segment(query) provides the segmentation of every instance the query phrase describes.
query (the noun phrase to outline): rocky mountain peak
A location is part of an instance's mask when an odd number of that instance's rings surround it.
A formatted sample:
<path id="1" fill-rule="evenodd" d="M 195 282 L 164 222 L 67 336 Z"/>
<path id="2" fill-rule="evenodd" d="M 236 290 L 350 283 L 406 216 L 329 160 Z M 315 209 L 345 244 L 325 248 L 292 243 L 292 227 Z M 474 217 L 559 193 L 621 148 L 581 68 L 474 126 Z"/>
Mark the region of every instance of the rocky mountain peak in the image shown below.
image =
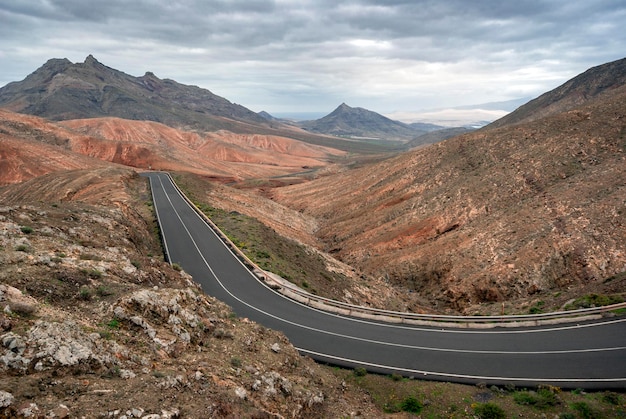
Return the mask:
<path id="1" fill-rule="evenodd" d="M 240 105 L 234 104 L 202 88 L 180 84 L 170 80 L 160 80 L 151 71 L 140 77 L 135 77 L 100 63 L 91 53 L 82 63 L 72 64 L 68 59 L 50 60 L 42 67 L 20 82 L 14 82 L 0 89 L 0 106 L 8 108 L 14 111 L 58 120 L 77 119 L 110 116 L 128 119 L 157 121 L 174 127 L 189 126 L 199 129 L 213 130 L 220 129 L 233 129 L 236 125 L 235 121 L 249 123 L 263 124 L 267 122 L 254 112 Z M 62 73 L 67 76 L 61 79 L 53 80 L 56 75 Z"/>
<path id="2" fill-rule="evenodd" d="M 89 65 L 100 64 L 95 58 L 93 55 L 89 54 L 86 58 L 84 62 L 84 64 Z"/>

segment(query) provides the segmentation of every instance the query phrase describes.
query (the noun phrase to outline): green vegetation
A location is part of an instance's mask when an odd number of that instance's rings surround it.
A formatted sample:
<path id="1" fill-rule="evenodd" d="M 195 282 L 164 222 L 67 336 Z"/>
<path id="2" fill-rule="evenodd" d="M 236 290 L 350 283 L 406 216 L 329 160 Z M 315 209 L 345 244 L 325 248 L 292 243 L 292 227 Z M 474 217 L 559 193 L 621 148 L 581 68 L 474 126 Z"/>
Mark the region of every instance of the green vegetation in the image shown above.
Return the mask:
<path id="1" fill-rule="evenodd" d="M 414 396 L 409 396 L 400 402 L 400 407 L 402 411 L 416 414 L 420 413 L 423 408 L 423 404 Z"/>
<path id="2" fill-rule="evenodd" d="M 545 385 L 530 389 L 519 389 L 513 385 L 484 387 L 432 381 L 423 381 L 419 379 L 403 378 L 397 375 L 381 375 L 360 370 L 353 370 L 334 367 L 328 369 L 348 385 L 360 388 L 369 395 L 376 406 L 386 413 L 394 413 L 407 412 L 423 418 L 515 418 L 520 417 L 533 418 L 537 417 L 573 419 L 626 418 L 626 407 L 623 394 L 619 392 L 586 392 L 582 390 L 563 391 L 557 387 Z"/>
<path id="3" fill-rule="evenodd" d="M 560 391 L 560 389 L 553 387 L 540 387 L 535 391 L 520 391 L 513 394 L 513 399 L 517 404 L 531 406 L 540 409 L 546 409 L 558 405 L 559 401 L 557 395 Z"/>
<path id="4" fill-rule="evenodd" d="M 84 301 L 90 301 L 92 298 L 92 291 L 88 288 L 84 288 L 86 287 L 79 289 L 79 296 L 78 294 L 79 299 L 83 300 Z"/>
<path id="5" fill-rule="evenodd" d="M 620 303 L 624 302 L 623 296 L 618 295 L 589 294 L 578 298 L 573 302 L 565 306 L 565 310 L 571 310 L 584 308 L 599 307 Z"/>
<path id="6" fill-rule="evenodd" d="M 111 320 L 105 325 L 110 329 L 119 329 L 120 327 L 120 323 L 118 319 L 115 318 Z"/>
<path id="7" fill-rule="evenodd" d="M 34 231 L 33 230 L 31 227 L 27 226 L 22 226 L 20 229 L 22 233 L 26 234 L 30 234 Z"/>
<path id="8" fill-rule="evenodd" d="M 16 246 L 15 250 L 17 251 L 24 252 L 29 252 L 30 250 L 29 246 L 28 246 L 24 244 L 19 244 L 21 245 Z"/>
<path id="9" fill-rule="evenodd" d="M 113 295 L 113 293 L 109 288 L 104 286 L 105 285 L 101 285 L 97 287 L 96 292 L 98 296 L 103 297 Z"/>
<path id="10" fill-rule="evenodd" d="M 544 312 L 543 309 L 544 305 L 545 307 L 545 302 L 540 300 L 541 301 L 537 301 L 529 310 L 529 314 L 540 314 Z"/>
<path id="11" fill-rule="evenodd" d="M 494 403 L 489 402 L 487 403 L 481 403 L 474 406 L 474 411 L 479 419 L 506 419 L 507 416 L 505 412 L 501 407 Z"/>
<path id="12" fill-rule="evenodd" d="M 594 409 L 587 403 L 584 401 L 580 401 L 572 403 L 571 408 L 576 411 L 577 411 L 580 418 L 585 419 L 602 419 L 603 415 Z"/>

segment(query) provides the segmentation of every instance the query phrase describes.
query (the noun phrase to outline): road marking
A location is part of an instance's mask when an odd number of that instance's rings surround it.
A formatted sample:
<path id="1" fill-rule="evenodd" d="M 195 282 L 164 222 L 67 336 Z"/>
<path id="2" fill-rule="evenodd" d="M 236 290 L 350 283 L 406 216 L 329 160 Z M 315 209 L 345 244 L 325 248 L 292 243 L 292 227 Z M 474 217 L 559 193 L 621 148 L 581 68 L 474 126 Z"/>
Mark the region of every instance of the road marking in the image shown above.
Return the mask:
<path id="1" fill-rule="evenodd" d="M 303 307 L 326 315 L 344 319 L 355 322 L 375 325 L 383 327 L 438 333 L 482 334 L 507 334 L 540 333 L 569 330 L 592 327 L 599 327 L 626 322 L 626 317 L 618 319 L 608 320 L 598 322 L 552 327 L 545 327 L 529 329 L 510 329 L 498 330 L 490 329 L 466 330 L 455 328 L 444 329 L 439 326 L 426 327 L 389 323 L 381 321 L 374 321 L 337 314 L 310 306 L 288 297 L 273 289 L 263 282 L 246 268 L 246 271 L 255 281 L 285 300 Z M 186 199 L 174 185 L 168 175 L 168 181 L 174 188 L 176 194 L 180 196 L 183 201 L 204 224 L 208 226 L 211 233 L 216 236 L 221 244 L 232 254 L 232 250 L 219 238 L 211 226 L 207 224 L 206 220 L 199 215 L 194 208 L 190 206 Z M 241 265 L 245 267 L 243 263 L 238 257 L 234 256 Z M 176 211 L 171 201 L 168 195 L 168 200 L 175 211 Z M 224 290 L 228 291 L 220 281 L 218 281 Z"/>
<path id="2" fill-rule="evenodd" d="M 342 361 L 348 363 L 394 371 L 399 372 L 415 374 L 424 377 L 430 376 L 439 377 L 478 380 L 493 380 L 507 382 L 519 381 L 541 383 L 551 382 L 558 383 L 607 383 L 626 382 L 626 378 L 605 378 L 607 379 L 597 378 L 533 378 L 511 377 L 489 376 L 469 375 L 463 374 L 445 373 L 421 370 L 417 370 L 372 363 L 349 359 L 321 353 L 300 348 L 295 348 L 302 353 L 314 355 L 321 358 L 331 359 L 337 361 Z"/>
<path id="3" fill-rule="evenodd" d="M 626 350 L 624 346 L 617 347 L 564 350 L 546 351 L 505 351 L 438 348 L 405 344 L 391 343 L 375 340 L 346 335 L 316 328 L 285 319 L 265 311 L 242 300 L 230 292 L 220 280 L 200 250 L 195 240 L 176 209 L 173 204 L 167 192 L 166 195 L 167 199 L 180 222 L 204 263 L 207 268 L 217 282 L 232 298 L 253 310 L 287 324 L 319 333 L 337 337 L 379 345 L 405 348 L 417 350 L 439 352 L 465 353 L 478 354 L 504 354 L 527 355 L 540 355 L 583 353 Z M 345 319 L 385 327 L 398 325 L 388 325 L 360 320 L 328 313 L 321 310 L 315 309 L 315 310 L 325 314 L 331 315 Z M 584 327 L 588 325 L 581 325 L 552 329 L 555 330 L 568 329 L 576 327 Z M 413 330 L 422 331 L 418 328 L 403 327 L 409 330 Z M 206 222 L 194 210 L 193 212 L 206 224 Z M 311 309 L 313 308 L 300 304 L 301 306 Z M 212 234 L 215 234 L 213 230 L 209 228 Z M 433 329 L 423 329 L 430 332 Z M 488 333 L 498 333 L 496 332 L 485 332 Z M 218 240 L 223 243 L 219 237 Z"/>

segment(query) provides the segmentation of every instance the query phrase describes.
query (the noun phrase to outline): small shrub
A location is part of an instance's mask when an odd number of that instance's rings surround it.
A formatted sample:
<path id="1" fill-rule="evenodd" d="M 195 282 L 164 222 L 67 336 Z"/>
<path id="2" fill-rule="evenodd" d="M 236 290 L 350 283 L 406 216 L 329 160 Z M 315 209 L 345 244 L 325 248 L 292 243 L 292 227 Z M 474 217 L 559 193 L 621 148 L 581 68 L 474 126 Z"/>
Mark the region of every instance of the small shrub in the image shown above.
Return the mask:
<path id="1" fill-rule="evenodd" d="M 506 413 L 501 407 L 494 403 L 488 402 L 489 403 L 478 404 L 473 408 L 478 418 L 483 419 L 506 419 Z"/>
<path id="2" fill-rule="evenodd" d="M 522 405 L 532 406 L 539 409 L 546 409 L 559 404 L 559 400 L 556 394 L 561 390 L 556 387 L 540 387 L 537 392 L 523 391 L 518 392 L 513 395 L 513 399 L 517 404 Z"/>
<path id="3" fill-rule="evenodd" d="M 136 269 L 140 269 L 141 266 L 139 262 L 135 260 L 131 261 L 131 263 Z"/>
<path id="4" fill-rule="evenodd" d="M 27 226 L 22 226 L 20 229 L 22 233 L 26 234 L 30 234 L 34 231 L 33 230 L 31 227 Z"/>
<path id="5" fill-rule="evenodd" d="M 90 289 L 86 288 L 82 288 L 79 292 L 79 298 L 84 301 L 88 301 L 91 300 L 92 296 L 92 293 Z"/>
<path id="6" fill-rule="evenodd" d="M 582 419 L 600 419 L 602 416 L 590 406 L 585 402 L 581 401 L 582 402 L 576 402 L 571 405 L 572 409 L 576 410 L 579 414 Z"/>
<path id="7" fill-rule="evenodd" d="M 423 406 L 421 402 L 415 397 L 413 396 L 409 396 L 402 401 L 400 406 L 402 411 L 417 414 L 422 410 Z"/>
<path id="8" fill-rule="evenodd" d="M 242 364 L 242 360 L 236 357 L 232 357 L 230 361 L 231 365 L 232 366 L 236 368 L 240 368 Z"/>
<path id="9" fill-rule="evenodd" d="M 19 244 L 15 249 L 16 251 L 25 252 L 29 252 L 30 248 L 27 245 L 23 244 Z"/>
<path id="10" fill-rule="evenodd" d="M 354 369 L 354 375 L 358 377 L 362 377 L 368 374 L 366 369 L 362 367 L 359 367 Z"/>
<path id="11" fill-rule="evenodd" d="M 270 254 L 268 252 L 261 250 L 257 250 L 256 252 L 256 256 L 259 258 L 268 259 L 270 258 Z"/>
<path id="12" fill-rule="evenodd" d="M 173 269 L 177 271 L 181 271 L 182 269 L 182 268 L 178 263 L 174 263 L 171 265 Z"/>
<path id="13" fill-rule="evenodd" d="M 613 405 L 619 405 L 620 403 L 620 398 L 618 394 L 614 392 L 610 392 L 606 391 L 602 396 L 602 400 L 606 403 Z"/>
<path id="14" fill-rule="evenodd" d="M 118 319 L 112 319 L 105 325 L 110 329 L 119 329 L 120 327 L 120 323 Z"/>
<path id="15" fill-rule="evenodd" d="M 402 380 L 402 375 L 395 373 L 394 372 L 391 376 L 391 378 L 392 380 L 397 382 Z"/>

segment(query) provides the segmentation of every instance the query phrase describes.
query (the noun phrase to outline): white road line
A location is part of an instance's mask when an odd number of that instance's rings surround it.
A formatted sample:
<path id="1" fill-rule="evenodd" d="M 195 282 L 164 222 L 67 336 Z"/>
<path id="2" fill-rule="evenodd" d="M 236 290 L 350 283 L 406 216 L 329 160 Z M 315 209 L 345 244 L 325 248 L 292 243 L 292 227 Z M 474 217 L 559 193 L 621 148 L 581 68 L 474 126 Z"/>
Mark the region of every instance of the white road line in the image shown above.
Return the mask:
<path id="1" fill-rule="evenodd" d="M 572 383 L 603 383 L 626 382 L 626 378 L 608 378 L 604 379 L 584 378 L 534 378 L 512 377 L 486 376 L 459 374 L 435 372 L 431 371 L 409 369 L 401 367 L 397 367 L 360 361 L 335 356 L 321 353 L 300 348 L 295 348 L 302 353 L 314 355 L 323 358 L 354 364 L 394 371 L 419 375 L 424 377 L 428 376 L 439 377 L 463 379 L 482 380 L 494 380 L 508 382 L 506 381 L 514 382 L 519 381 L 541 383 L 549 382 Z"/>
<path id="2" fill-rule="evenodd" d="M 370 321 L 366 319 L 362 319 L 340 315 L 313 307 L 287 297 L 263 283 L 252 273 L 246 267 L 246 270 L 254 280 L 280 297 L 290 302 L 301 306 L 307 309 L 321 313 L 326 315 L 360 323 L 377 325 L 381 327 L 437 333 L 470 334 L 515 334 L 538 333 L 561 331 L 584 328 L 599 327 L 626 322 L 626 317 L 622 318 L 597 322 L 581 324 L 571 324 L 562 326 L 530 329 L 498 329 L 500 330 L 488 329 L 471 330 L 454 328 L 447 329 L 431 327 L 427 328 L 416 326 Z M 204 223 L 208 226 L 211 233 L 217 235 L 201 216 L 189 204 L 176 187 L 173 188 L 181 198 L 193 211 L 196 216 Z M 232 254 L 232 250 L 218 237 L 219 242 Z M 244 268 L 245 266 L 238 257 L 234 257 Z M 168 176 L 168 180 L 171 182 Z"/>
<path id="3" fill-rule="evenodd" d="M 219 279 L 202 253 L 193 237 L 170 199 L 168 194 L 165 194 L 173 210 L 193 244 L 205 265 L 222 288 L 234 299 L 238 301 L 242 304 L 254 310 L 267 316 L 291 325 L 319 333 L 373 344 L 418 350 L 440 352 L 466 353 L 481 354 L 514 354 L 521 355 L 581 353 L 625 350 L 626 347 L 598 348 L 569 350 L 547 351 L 501 351 L 479 350 L 471 350 L 429 347 L 392 343 L 356 337 L 323 330 L 288 320 L 272 314 L 265 311 L 242 300 L 230 292 Z M 361 321 L 365 323 L 380 325 L 379 323 Z M 355 320 L 348 317 L 336 316 L 350 320 Z M 410 330 L 417 330 L 413 328 L 407 328 Z M 307 305 L 302 306 L 309 308 Z"/>
<path id="4" fill-rule="evenodd" d="M 152 182 L 153 182 L 152 177 L 148 177 L 150 182 L 150 186 L 153 204 L 159 227 L 161 233 L 160 235 L 163 242 L 164 250 L 167 258 L 170 265 L 172 264 L 166 238 L 165 239 L 164 231 L 162 227 L 155 198 L 154 197 L 154 190 Z M 164 185 L 160 176 L 159 175 L 158 179 L 160 183 L 164 193 L 165 193 Z"/>

